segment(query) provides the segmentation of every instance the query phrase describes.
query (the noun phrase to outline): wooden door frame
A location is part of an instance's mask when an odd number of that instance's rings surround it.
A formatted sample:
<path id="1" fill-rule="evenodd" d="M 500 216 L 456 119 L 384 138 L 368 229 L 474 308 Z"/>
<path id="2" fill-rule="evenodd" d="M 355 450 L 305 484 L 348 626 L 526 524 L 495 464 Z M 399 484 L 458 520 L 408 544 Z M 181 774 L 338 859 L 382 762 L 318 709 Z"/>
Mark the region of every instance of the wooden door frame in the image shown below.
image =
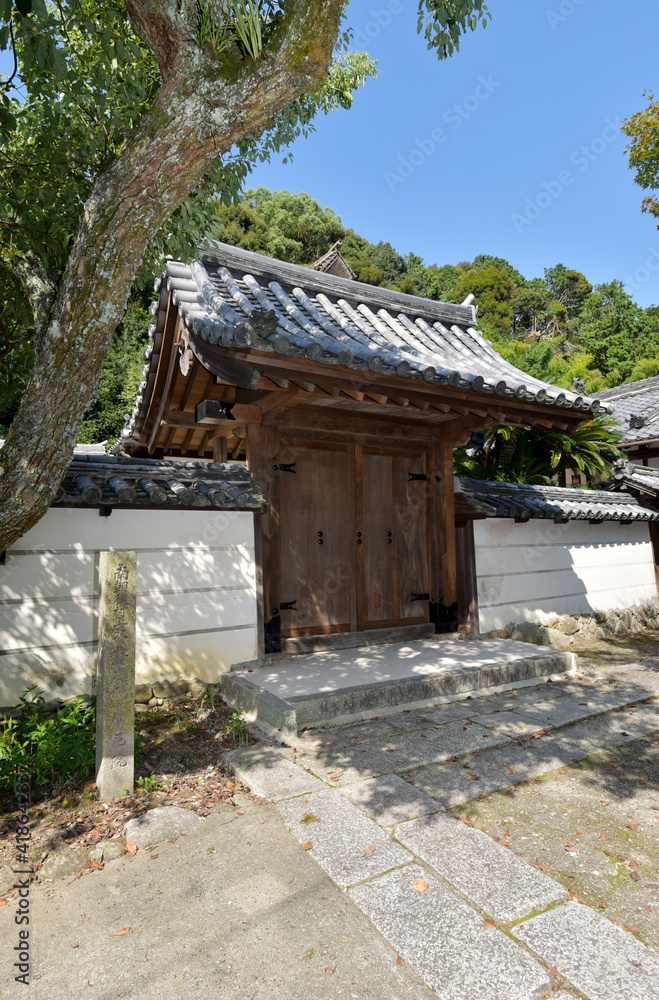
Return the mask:
<path id="1" fill-rule="evenodd" d="M 356 449 L 366 444 L 356 444 L 353 436 L 338 432 L 321 442 L 311 434 L 307 437 L 303 428 L 280 428 L 273 424 L 247 426 L 247 463 L 253 478 L 262 488 L 266 503 L 263 511 L 255 515 L 255 549 L 257 600 L 258 657 L 281 651 L 281 621 L 279 611 L 281 567 L 281 513 L 279 475 L 281 440 L 303 442 L 313 447 L 321 443 L 347 445 L 353 456 L 353 480 L 355 495 L 351 498 L 354 511 L 358 509 L 356 466 Z M 427 542 L 429 550 L 430 594 L 430 618 L 437 632 L 456 631 L 458 622 L 457 607 L 458 602 L 453 482 L 453 443 L 441 440 L 429 445 L 427 441 L 394 438 L 386 445 L 372 445 L 389 453 L 409 453 L 412 449 L 426 452 L 428 484 L 427 525 Z M 355 544 L 351 587 L 356 585 L 357 554 Z M 355 634 L 359 634 L 356 620 L 351 623 Z"/>

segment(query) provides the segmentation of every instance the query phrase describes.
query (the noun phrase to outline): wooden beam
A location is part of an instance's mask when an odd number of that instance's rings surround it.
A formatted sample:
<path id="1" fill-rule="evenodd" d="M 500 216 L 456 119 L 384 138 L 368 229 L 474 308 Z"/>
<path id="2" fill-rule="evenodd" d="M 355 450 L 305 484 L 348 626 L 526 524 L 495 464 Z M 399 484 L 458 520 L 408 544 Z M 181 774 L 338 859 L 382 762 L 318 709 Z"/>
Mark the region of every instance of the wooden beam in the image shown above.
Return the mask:
<path id="1" fill-rule="evenodd" d="M 249 389 L 257 389 L 261 380 L 261 372 L 252 362 L 237 360 L 222 353 L 220 349 L 203 341 L 197 336 L 186 332 L 186 337 L 189 346 L 196 358 L 204 367 L 222 380 L 234 385 Z"/>
<path id="2" fill-rule="evenodd" d="M 385 405 L 388 400 L 388 396 L 384 395 L 373 392 L 366 392 L 364 395 L 368 398 L 381 405 Z"/>
<path id="3" fill-rule="evenodd" d="M 223 463 L 227 461 L 227 443 L 226 439 L 220 438 L 215 438 L 213 441 L 213 463 Z"/>
<path id="4" fill-rule="evenodd" d="M 178 356 L 176 348 L 182 326 L 182 322 L 170 298 L 163 337 L 163 348 L 166 353 L 161 350 L 157 375 L 147 420 L 153 420 L 147 442 L 147 449 L 150 455 L 155 449 L 157 439 L 160 433 L 162 417 L 169 405 L 174 373 L 178 363 Z M 161 366 L 163 370 L 161 375 Z"/>

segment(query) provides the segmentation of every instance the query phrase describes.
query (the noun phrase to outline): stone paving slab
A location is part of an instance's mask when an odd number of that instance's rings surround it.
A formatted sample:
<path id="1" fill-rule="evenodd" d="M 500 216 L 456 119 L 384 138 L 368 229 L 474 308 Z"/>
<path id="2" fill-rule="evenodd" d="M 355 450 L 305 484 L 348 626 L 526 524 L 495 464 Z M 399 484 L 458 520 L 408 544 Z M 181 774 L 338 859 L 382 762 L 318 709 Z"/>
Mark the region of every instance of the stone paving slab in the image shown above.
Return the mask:
<path id="1" fill-rule="evenodd" d="M 308 768 L 326 783 L 335 788 L 391 773 L 395 770 L 394 755 L 369 742 L 345 748 L 337 747 L 310 754 L 296 755 L 296 762 L 303 768 Z"/>
<path id="2" fill-rule="evenodd" d="M 247 785 L 253 794 L 269 800 L 277 801 L 307 792 L 311 792 L 325 788 L 323 782 L 288 759 L 277 750 L 271 747 L 255 745 L 235 750 L 222 754 L 223 761 L 243 784 Z"/>
<path id="3" fill-rule="evenodd" d="M 516 739 L 538 732 L 545 727 L 540 721 L 533 721 L 516 712 L 510 711 L 504 711 L 486 715 L 479 715 L 475 717 L 479 725 L 493 728 L 496 732 L 504 734 Z"/>
<path id="4" fill-rule="evenodd" d="M 515 928 L 514 934 L 549 964 L 556 966 L 564 977 L 591 1000 L 650 1000 L 659 996 L 659 955 L 646 947 L 627 932 L 588 907 L 574 903 L 568 903 L 524 922 L 523 929 Z"/>
<path id="5" fill-rule="evenodd" d="M 439 807 L 438 803 L 408 782 L 395 774 L 391 774 L 345 787 L 342 792 L 381 826 L 389 826 L 437 811 Z"/>
<path id="6" fill-rule="evenodd" d="M 393 734 L 401 731 L 404 727 L 392 724 L 391 719 L 397 717 L 388 717 L 363 721 L 338 727 L 331 731 L 336 745 L 340 747 L 345 747 L 376 739 L 380 739 L 389 732 Z M 418 728 L 431 724 L 427 721 L 420 722 Z"/>
<path id="7" fill-rule="evenodd" d="M 601 698 L 576 695 L 569 695 L 562 698 L 540 701 L 535 704 L 528 704 L 518 710 L 520 714 L 541 723 L 543 728 L 563 726 L 573 722 L 588 718 L 608 710 L 606 706 L 613 707 L 613 702 L 605 702 Z"/>
<path id="8" fill-rule="evenodd" d="M 509 938 L 496 929 L 488 929 L 479 915 L 442 885 L 437 878 L 419 865 L 392 872 L 368 884 L 351 889 L 349 896 L 369 918 L 400 955 L 443 1000 L 532 1000 L 550 989 L 549 977 L 542 967 Z M 422 878 L 429 887 L 424 891 L 415 891 L 413 883 Z"/>
<path id="9" fill-rule="evenodd" d="M 463 725 L 460 720 L 446 724 L 439 729 L 401 735 L 393 738 L 380 745 L 384 749 L 391 752 L 393 760 L 390 769 L 399 773 L 414 767 L 419 767 L 446 760 L 453 756 L 461 756 L 478 749 L 499 745 L 510 742 L 508 737 L 493 730 L 489 731 L 484 727 L 475 723 Z"/>
<path id="10" fill-rule="evenodd" d="M 409 852 L 389 839 L 383 830 L 340 794 L 332 789 L 280 803 L 279 810 L 286 825 L 300 843 L 313 843 L 309 853 L 339 886 L 347 887 L 410 861 Z M 369 845 L 376 847 L 372 853 L 363 853 Z M 314 817 L 311 821 L 304 822 L 307 816 Z"/>
<path id="11" fill-rule="evenodd" d="M 521 918 L 535 910 L 542 910 L 552 903 L 569 897 L 566 889 L 479 830 L 467 826 L 458 820 L 445 814 L 437 814 L 397 825 L 395 832 L 396 838 L 416 855 L 500 924 Z"/>

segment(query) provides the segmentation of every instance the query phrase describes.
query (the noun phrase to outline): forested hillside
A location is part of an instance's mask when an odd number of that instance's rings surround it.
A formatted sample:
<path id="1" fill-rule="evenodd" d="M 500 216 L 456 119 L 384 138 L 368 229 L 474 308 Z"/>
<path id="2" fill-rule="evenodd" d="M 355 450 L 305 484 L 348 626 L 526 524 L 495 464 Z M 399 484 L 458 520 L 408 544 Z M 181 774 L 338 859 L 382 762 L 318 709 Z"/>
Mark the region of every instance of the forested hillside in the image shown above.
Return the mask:
<path id="1" fill-rule="evenodd" d="M 342 252 L 358 280 L 448 302 L 460 302 L 472 292 L 479 307 L 479 326 L 503 356 L 528 373 L 563 387 L 571 387 L 573 376 L 583 379 L 587 392 L 659 374 L 659 307 L 640 308 L 617 280 L 593 287 L 585 275 L 561 263 L 548 267 L 542 277 L 523 275 L 504 259 L 483 254 L 471 261 L 426 263 L 414 252 L 403 256 L 387 242 L 372 243 L 342 224 L 341 217 L 303 193 L 274 192 L 262 188 L 246 191 L 239 202 L 227 207 L 218 203 L 217 210 L 225 242 L 294 263 L 310 264 L 340 239 Z M 105 361 L 97 402 L 86 417 L 81 436 L 81 441 L 116 440 L 137 391 L 148 324 L 147 295 L 136 292 Z M 0 382 L 0 425 L 7 427 L 19 399 L 28 368 L 8 344 Z"/>

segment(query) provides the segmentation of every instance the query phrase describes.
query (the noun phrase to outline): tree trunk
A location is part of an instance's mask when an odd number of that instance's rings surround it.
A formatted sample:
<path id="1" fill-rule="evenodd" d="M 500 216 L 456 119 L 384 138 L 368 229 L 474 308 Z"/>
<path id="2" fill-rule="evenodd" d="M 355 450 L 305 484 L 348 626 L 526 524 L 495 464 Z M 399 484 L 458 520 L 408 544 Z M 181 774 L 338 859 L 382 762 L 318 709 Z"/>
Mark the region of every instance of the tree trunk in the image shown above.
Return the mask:
<path id="1" fill-rule="evenodd" d="M 96 178 L 82 214 L 67 269 L 57 289 L 24 259 L 13 269 L 32 305 L 38 336 L 33 373 L 0 456 L 0 553 L 43 517 L 67 469 L 85 411 L 95 399 L 102 364 L 113 333 L 124 312 L 133 281 L 153 234 L 199 183 L 215 158 L 227 152 L 242 138 L 261 134 L 283 109 L 303 94 L 317 89 L 327 73 L 338 31 L 342 0 L 291 0 L 278 34 L 259 61 L 236 61 L 231 77 L 220 77 L 217 61 L 196 43 L 195 4 L 178 5 L 165 0 L 129 0 L 129 9 L 138 33 L 155 49 L 164 79 L 155 101 L 114 162 Z"/>

